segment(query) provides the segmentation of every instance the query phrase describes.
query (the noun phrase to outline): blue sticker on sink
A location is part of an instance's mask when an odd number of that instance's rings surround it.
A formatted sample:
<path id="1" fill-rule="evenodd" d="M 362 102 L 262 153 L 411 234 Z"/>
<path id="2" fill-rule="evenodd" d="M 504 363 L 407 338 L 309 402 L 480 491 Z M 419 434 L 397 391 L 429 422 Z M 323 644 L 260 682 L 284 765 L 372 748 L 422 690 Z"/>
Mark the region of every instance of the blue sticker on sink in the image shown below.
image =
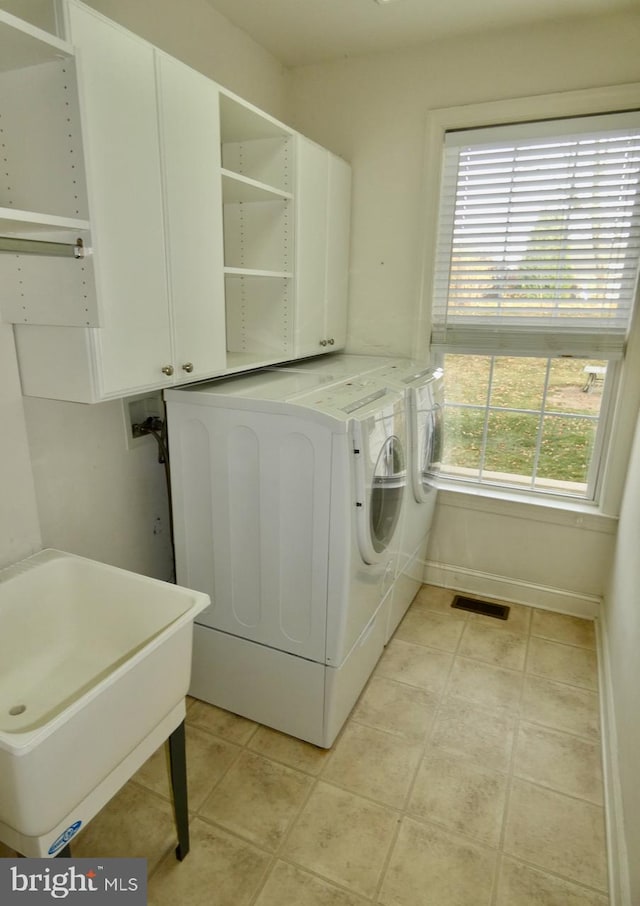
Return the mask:
<path id="1" fill-rule="evenodd" d="M 52 855 L 67 844 L 78 831 L 82 825 L 82 821 L 78 820 L 68 827 L 54 842 L 48 850 L 48 854 Z"/>

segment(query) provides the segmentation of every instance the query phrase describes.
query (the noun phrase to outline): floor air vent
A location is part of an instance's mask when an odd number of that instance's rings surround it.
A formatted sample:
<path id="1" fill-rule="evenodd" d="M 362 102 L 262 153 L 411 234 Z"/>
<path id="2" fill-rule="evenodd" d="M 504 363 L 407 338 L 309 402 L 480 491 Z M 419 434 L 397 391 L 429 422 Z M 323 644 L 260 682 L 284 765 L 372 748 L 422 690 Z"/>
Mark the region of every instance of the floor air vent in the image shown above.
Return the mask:
<path id="1" fill-rule="evenodd" d="M 510 609 L 508 605 L 498 604 L 456 595 L 451 606 L 454 608 L 471 612 L 504 620 L 508 619 Z"/>

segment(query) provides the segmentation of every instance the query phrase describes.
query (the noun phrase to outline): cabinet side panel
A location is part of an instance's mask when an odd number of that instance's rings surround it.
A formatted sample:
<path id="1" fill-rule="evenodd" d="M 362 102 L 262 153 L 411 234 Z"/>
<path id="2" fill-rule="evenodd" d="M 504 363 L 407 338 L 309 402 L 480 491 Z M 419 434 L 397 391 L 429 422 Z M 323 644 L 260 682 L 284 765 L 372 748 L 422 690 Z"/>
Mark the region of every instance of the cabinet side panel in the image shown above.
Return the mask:
<path id="1" fill-rule="evenodd" d="M 261 202 L 224 204 L 224 234 L 225 264 L 230 267 L 286 272 L 291 272 L 293 257 L 292 248 L 290 202 L 284 201 L 267 201 Z"/>
<path id="2" fill-rule="evenodd" d="M 0 74 L 0 117 L 2 129 L 3 178 L 0 182 L 0 206 L 58 215 L 64 217 L 86 219 L 88 215 L 82 143 L 80 131 L 75 66 L 73 59 L 33 66 Z"/>
<path id="3" fill-rule="evenodd" d="M 0 283 L 3 287 L 3 297 L 0 302 L 3 321 L 12 323 L 90 327 L 99 326 L 92 259 L 88 257 L 80 259 L 48 257 L 28 254 L 0 255 Z M 81 237 L 87 246 L 90 241 L 86 233 Z M 68 243 L 68 236 L 60 240 Z"/>
<path id="4" fill-rule="evenodd" d="M 227 350 L 242 353 L 255 357 L 256 362 L 268 358 L 283 360 L 291 356 L 292 280 L 288 278 L 230 276 L 226 277 L 227 331 Z"/>
<path id="5" fill-rule="evenodd" d="M 222 147 L 222 161 L 225 168 L 276 188 L 286 191 L 292 191 L 293 168 L 292 163 L 292 138 L 271 138 L 249 140 L 241 142 L 224 143 Z"/>

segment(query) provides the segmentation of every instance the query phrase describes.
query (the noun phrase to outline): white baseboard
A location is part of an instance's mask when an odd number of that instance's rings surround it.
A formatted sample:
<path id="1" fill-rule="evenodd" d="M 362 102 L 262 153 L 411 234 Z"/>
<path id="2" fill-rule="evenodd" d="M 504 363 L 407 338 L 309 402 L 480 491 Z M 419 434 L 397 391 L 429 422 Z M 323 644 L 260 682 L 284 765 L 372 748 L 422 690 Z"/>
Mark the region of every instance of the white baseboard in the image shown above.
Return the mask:
<path id="1" fill-rule="evenodd" d="M 618 770 L 618 748 L 606 623 L 604 608 L 601 617 L 596 623 L 600 696 L 600 713 L 602 736 L 602 752 L 604 783 L 605 812 L 608 858 L 610 906 L 632 906 L 630 888 L 628 853 L 625 839 L 621 788 Z"/>
<path id="2" fill-rule="evenodd" d="M 453 565 L 427 561 L 425 565 L 424 579 L 426 583 L 477 595 L 490 597 L 513 603 L 517 603 L 589 619 L 599 618 L 601 606 L 600 598 L 563 589 L 544 586 L 508 577 L 490 574 Z"/>

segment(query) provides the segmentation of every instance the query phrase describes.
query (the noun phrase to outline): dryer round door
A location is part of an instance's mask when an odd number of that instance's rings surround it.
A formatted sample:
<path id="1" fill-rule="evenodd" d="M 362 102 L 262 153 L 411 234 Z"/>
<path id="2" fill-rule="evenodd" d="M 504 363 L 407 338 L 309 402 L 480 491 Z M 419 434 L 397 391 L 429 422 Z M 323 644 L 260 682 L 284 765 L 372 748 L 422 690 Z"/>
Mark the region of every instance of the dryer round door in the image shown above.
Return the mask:
<path id="1" fill-rule="evenodd" d="M 358 538 L 361 554 L 366 563 L 375 563 L 381 559 L 394 541 L 398 528 L 406 482 L 406 464 L 404 447 L 400 438 L 395 435 L 388 435 L 378 446 L 361 451 L 369 461 L 371 469 L 369 480 L 365 482 L 363 498 L 358 504 L 357 515 Z"/>
<path id="2" fill-rule="evenodd" d="M 412 391 L 410 414 L 411 422 L 411 471 L 412 489 L 416 501 L 424 503 L 435 490 L 434 478 L 440 470 L 442 446 L 442 408 L 439 403 L 433 400 L 431 390 L 427 385 Z"/>

